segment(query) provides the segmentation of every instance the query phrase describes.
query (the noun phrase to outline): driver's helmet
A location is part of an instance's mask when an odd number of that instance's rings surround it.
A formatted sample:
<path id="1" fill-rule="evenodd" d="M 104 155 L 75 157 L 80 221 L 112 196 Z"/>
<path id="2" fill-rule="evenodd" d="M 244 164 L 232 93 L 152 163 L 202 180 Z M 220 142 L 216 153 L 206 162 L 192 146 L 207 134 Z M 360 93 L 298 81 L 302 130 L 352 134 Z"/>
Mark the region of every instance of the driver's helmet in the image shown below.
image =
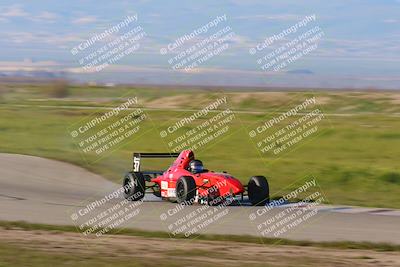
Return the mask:
<path id="1" fill-rule="evenodd" d="M 201 173 L 204 169 L 202 161 L 198 160 L 191 160 L 189 164 L 189 168 L 192 173 Z"/>

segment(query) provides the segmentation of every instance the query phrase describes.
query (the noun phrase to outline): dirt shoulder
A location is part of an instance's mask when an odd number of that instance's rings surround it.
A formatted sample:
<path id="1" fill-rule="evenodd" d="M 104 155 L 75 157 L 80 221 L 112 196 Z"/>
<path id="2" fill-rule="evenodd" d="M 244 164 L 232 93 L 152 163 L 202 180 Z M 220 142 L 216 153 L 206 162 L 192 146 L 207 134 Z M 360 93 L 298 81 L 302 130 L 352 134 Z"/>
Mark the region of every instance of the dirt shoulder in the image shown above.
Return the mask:
<path id="1" fill-rule="evenodd" d="M 381 252 L 365 250 L 348 250 L 308 247 L 280 245 L 263 245 L 235 242 L 187 240 L 152 238 L 118 235 L 111 235 L 98 238 L 88 238 L 78 233 L 44 231 L 8 230 L 0 228 L 0 258 L 6 266 L 17 266 L 21 264 L 25 266 L 36 266 L 35 261 L 21 262 L 24 258 L 24 253 L 29 254 L 31 259 L 33 253 L 36 258 L 63 259 L 63 263 L 67 262 L 71 263 L 75 261 L 86 262 L 85 266 L 104 264 L 110 261 L 118 266 L 130 266 L 131 260 L 135 260 L 135 266 L 152 266 L 156 264 L 162 266 L 181 266 L 185 264 L 192 266 L 208 266 L 212 264 L 235 266 L 377 266 L 400 266 L 400 252 Z M 13 248 L 16 254 L 14 259 L 11 252 L 7 247 Z"/>

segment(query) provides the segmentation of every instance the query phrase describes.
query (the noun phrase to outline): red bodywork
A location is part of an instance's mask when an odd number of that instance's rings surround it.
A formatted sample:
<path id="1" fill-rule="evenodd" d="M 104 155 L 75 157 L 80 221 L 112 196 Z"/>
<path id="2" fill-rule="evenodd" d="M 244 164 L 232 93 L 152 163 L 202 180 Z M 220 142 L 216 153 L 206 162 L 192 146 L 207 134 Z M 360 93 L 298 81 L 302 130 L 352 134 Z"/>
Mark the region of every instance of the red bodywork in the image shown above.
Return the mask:
<path id="1" fill-rule="evenodd" d="M 176 197 L 176 183 L 179 178 L 183 176 L 190 176 L 194 178 L 197 188 L 197 199 L 211 195 L 214 197 L 218 196 L 239 195 L 244 193 L 245 189 L 239 180 L 226 173 L 219 173 L 206 170 L 203 172 L 194 174 L 188 170 L 189 162 L 194 159 L 194 153 L 190 150 L 184 150 L 179 155 L 171 166 L 161 175 L 150 180 L 158 185 L 161 192 L 161 197 L 169 199 Z"/>

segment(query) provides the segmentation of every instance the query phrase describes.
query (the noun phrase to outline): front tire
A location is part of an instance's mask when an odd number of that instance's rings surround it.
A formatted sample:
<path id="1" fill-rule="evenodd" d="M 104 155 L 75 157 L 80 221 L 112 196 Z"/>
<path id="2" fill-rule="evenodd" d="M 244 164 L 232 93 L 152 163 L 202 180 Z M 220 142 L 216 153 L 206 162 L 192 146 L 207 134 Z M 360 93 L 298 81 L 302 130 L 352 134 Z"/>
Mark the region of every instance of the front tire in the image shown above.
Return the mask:
<path id="1" fill-rule="evenodd" d="M 140 200 L 144 197 L 145 193 L 145 179 L 142 173 L 140 172 L 130 172 L 125 175 L 123 183 L 124 193 L 124 197 L 127 199 L 132 201 L 136 201 Z"/>
<path id="2" fill-rule="evenodd" d="M 178 180 L 176 184 L 176 199 L 177 203 L 184 203 L 188 205 L 189 205 L 193 204 L 196 194 L 196 185 L 195 181 L 193 177 L 187 176 L 183 176 L 178 179 Z"/>
<path id="3" fill-rule="evenodd" d="M 247 187 L 249 199 L 252 205 L 255 206 L 265 206 L 269 201 L 269 185 L 267 179 L 263 176 L 255 176 L 251 177 L 248 183 L 248 189 Z"/>

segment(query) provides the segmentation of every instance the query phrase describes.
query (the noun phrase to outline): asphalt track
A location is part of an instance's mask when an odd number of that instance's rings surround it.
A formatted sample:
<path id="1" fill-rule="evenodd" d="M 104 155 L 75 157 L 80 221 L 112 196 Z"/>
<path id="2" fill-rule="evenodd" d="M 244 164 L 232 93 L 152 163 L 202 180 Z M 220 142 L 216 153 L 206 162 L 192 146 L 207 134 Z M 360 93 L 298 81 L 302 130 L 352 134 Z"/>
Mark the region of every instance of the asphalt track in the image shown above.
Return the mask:
<path id="1" fill-rule="evenodd" d="M 330 241 L 354 241 L 387 242 L 400 245 L 400 211 L 394 210 L 337 206 L 322 206 L 314 207 L 312 216 L 296 224 L 292 221 L 290 228 L 285 228 L 286 232 L 281 231 L 284 227 L 271 228 L 272 225 L 282 226 L 279 221 L 292 216 L 296 212 L 307 210 L 307 206 L 288 210 L 288 205 L 277 207 L 264 213 L 263 207 L 237 206 L 231 206 L 219 208 L 197 205 L 183 207 L 172 203 L 162 202 L 151 196 L 146 196 L 145 201 L 125 203 L 122 197 L 109 199 L 92 210 L 87 205 L 103 200 L 113 192 L 119 189 L 119 185 L 108 181 L 79 167 L 57 161 L 30 156 L 10 154 L 0 154 L 0 221 L 25 221 L 33 223 L 38 223 L 80 226 L 94 218 L 101 218 L 103 222 L 108 218 L 118 220 L 120 228 L 135 228 L 144 230 L 169 231 L 173 237 L 174 232 L 186 233 L 190 237 L 194 237 L 199 233 L 245 235 L 263 236 L 262 230 L 270 229 L 264 232 L 264 236 L 271 237 L 287 238 L 297 240 Z M 122 221 L 114 217 L 119 211 L 121 215 Z M 255 221 L 250 219 L 253 214 L 257 214 Z M 182 225 L 190 226 L 183 231 Z M 203 214 L 211 215 L 205 220 Z M 303 213 L 299 218 L 308 213 Z M 99 221 L 89 226 L 96 225 Z M 271 219 L 275 220 L 272 224 Z"/>

